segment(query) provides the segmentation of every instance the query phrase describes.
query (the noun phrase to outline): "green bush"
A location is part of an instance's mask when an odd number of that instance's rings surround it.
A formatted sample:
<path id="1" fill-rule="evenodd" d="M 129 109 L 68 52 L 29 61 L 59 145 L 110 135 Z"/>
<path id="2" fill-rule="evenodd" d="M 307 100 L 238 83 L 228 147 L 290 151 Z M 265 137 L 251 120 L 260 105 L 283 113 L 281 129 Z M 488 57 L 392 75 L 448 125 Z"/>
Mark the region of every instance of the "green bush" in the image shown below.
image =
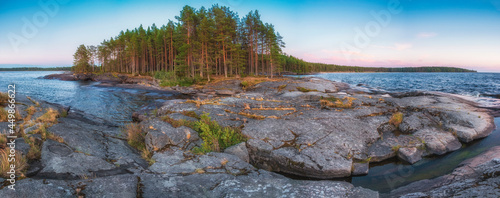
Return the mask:
<path id="1" fill-rule="evenodd" d="M 223 127 L 219 125 L 216 121 L 212 121 L 208 114 L 206 113 L 201 116 L 199 121 L 194 124 L 194 130 L 198 131 L 200 135 L 204 142 L 202 143 L 201 147 L 197 147 L 193 149 L 194 153 L 202 154 L 210 152 L 219 152 L 223 150 L 228 147 L 235 145 L 241 142 L 246 141 L 246 139 L 241 133 L 240 128 L 230 127 Z"/>
<path id="2" fill-rule="evenodd" d="M 194 78 L 182 77 L 175 74 L 175 72 L 159 71 L 154 73 L 154 78 L 160 81 L 160 86 L 164 87 L 177 86 L 177 85 L 182 86 L 190 86 L 194 84 L 203 80 L 204 79 L 198 78 Z"/>

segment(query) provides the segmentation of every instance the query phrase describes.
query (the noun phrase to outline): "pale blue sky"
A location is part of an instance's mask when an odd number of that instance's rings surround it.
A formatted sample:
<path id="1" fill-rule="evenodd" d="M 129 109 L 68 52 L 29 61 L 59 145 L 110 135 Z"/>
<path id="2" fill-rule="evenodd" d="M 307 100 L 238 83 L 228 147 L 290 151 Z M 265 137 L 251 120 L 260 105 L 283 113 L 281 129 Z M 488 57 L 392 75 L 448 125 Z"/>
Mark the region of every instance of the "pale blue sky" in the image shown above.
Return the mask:
<path id="1" fill-rule="evenodd" d="M 482 0 L 478 1 L 450 0 L 433 1 L 427 0 L 399 0 L 358 1 L 348 0 L 316 1 L 226 0 L 212 1 L 204 0 L 182 1 L 111 1 L 44 0 L 40 1 L 0 1 L 0 64 L 21 64 L 55 66 L 66 66 L 72 64 L 72 55 L 79 44 L 96 45 L 103 40 L 115 36 L 122 30 L 135 28 L 141 24 L 148 26 L 154 23 L 159 26 L 174 18 L 185 4 L 198 8 L 202 6 L 208 7 L 216 3 L 228 6 L 242 17 L 251 10 L 259 10 L 263 21 L 274 24 L 277 31 L 282 34 L 287 45 L 284 51 L 307 61 L 351 65 L 374 66 L 456 66 L 479 70 L 500 72 L 500 0 Z M 36 32 L 24 31 L 29 24 L 34 22 Z M 382 18 L 382 25 L 372 13 L 386 13 Z M 49 2 L 48 10 L 42 6 L 43 2 Z M 365 34 L 367 39 L 359 39 Z"/>

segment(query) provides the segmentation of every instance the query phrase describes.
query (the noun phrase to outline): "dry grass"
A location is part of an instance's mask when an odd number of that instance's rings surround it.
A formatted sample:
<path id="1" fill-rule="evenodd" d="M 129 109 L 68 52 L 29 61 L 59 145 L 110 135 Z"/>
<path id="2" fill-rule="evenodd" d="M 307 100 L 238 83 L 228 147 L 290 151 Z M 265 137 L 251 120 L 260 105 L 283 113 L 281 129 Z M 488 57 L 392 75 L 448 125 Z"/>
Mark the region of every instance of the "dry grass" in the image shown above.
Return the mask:
<path id="1" fill-rule="evenodd" d="M 348 97 L 346 97 L 343 99 L 342 100 L 334 97 L 329 97 L 331 98 L 326 98 L 320 99 L 320 103 L 322 107 L 339 108 L 344 108 L 346 109 L 353 108 L 353 101 L 357 99 L 356 98 Z"/>
<path id="2" fill-rule="evenodd" d="M 1 150 L 0 151 L 0 176 L 6 178 L 10 176 L 6 173 L 10 171 L 10 169 L 9 154 L 9 150 L 3 149 Z M 19 152 L 16 151 L 15 160 L 12 162 L 14 162 L 16 175 L 19 176 L 24 177 L 24 172 L 28 167 L 27 159 Z"/>
<path id="3" fill-rule="evenodd" d="M 186 116 L 198 119 L 200 118 L 199 115 L 195 114 L 197 113 L 193 111 L 181 111 L 180 113 Z"/>
<path id="4" fill-rule="evenodd" d="M 296 111 L 296 109 L 292 107 L 262 107 L 258 108 L 252 108 L 252 110 L 267 110 L 282 111 Z"/>
<path id="5" fill-rule="evenodd" d="M 193 121 L 183 120 L 185 119 L 176 120 L 168 116 L 163 116 L 161 119 L 165 122 L 169 123 L 170 124 L 175 128 L 177 128 L 183 126 L 192 127 L 194 123 Z"/>
<path id="6" fill-rule="evenodd" d="M 197 99 L 195 100 L 188 100 L 184 102 L 187 103 L 191 103 L 195 104 L 198 108 L 202 105 L 221 105 L 220 100 L 221 99 L 207 99 L 203 100 Z"/>
<path id="7" fill-rule="evenodd" d="M 132 123 L 125 126 L 122 131 L 126 137 L 128 144 L 135 148 L 139 150 L 143 150 L 146 148 L 145 143 L 145 138 L 144 140 L 145 134 L 142 130 L 140 125 L 138 124 Z"/>
<path id="8" fill-rule="evenodd" d="M 396 127 L 400 127 L 398 126 L 402 123 L 403 119 L 403 114 L 401 112 L 398 112 L 394 113 L 389 121 L 389 123 L 395 126 Z"/>
<path id="9" fill-rule="evenodd" d="M 5 134 L 0 134 L 0 148 L 5 148 L 7 142 L 7 138 Z"/>
<path id="10" fill-rule="evenodd" d="M 287 84 L 283 84 L 285 85 L 280 85 L 278 88 L 278 92 L 280 92 L 286 88 L 287 86 Z"/>
<path id="11" fill-rule="evenodd" d="M 239 112 L 238 115 L 240 115 L 244 116 L 248 118 L 259 120 L 263 120 L 267 117 L 265 116 L 260 115 L 244 112 Z"/>
<path id="12" fill-rule="evenodd" d="M 59 116 L 59 112 L 51 108 L 47 109 L 46 113 L 39 117 L 36 121 L 39 122 L 46 123 L 50 123 L 54 124 L 57 123 L 57 117 Z"/>
<path id="13" fill-rule="evenodd" d="M 3 106 L 7 104 L 8 102 L 9 97 L 7 93 L 0 92 L 0 106 Z"/>
<path id="14" fill-rule="evenodd" d="M 8 120 L 8 112 L 2 107 L 0 107 L 0 122 L 7 122 Z"/>
<path id="15" fill-rule="evenodd" d="M 243 89 L 245 90 L 251 88 L 260 83 L 265 82 L 273 82 L 285 80 L 284 78 L 275 78 L 271 79 L 266 77 L 245 77 L 244 79 L 243 77 L 241 84 L 240 84 L 242 88 Z"/>
<path id="16" fill-rule="evenodd" d="M 128 144 L 133 147 L 140 151 L 142 157 L 151 165 L 155 162 L 151 158 L 154 152 L 149 151 L 146 147 L 145 141 L 145 137 L 146 133 L 144 132 L 139 124 L 132 123 L 127 125 L 122 129 L 122 131 L 126 137 Z M 160 148 L 155 148 L 156 151 Z"/>
<path id="17" fill-rule="evenodd" d="M 296 87 L 297 90 L 303 92 L 311 92 L 312 91 L 316 92 L 319 90 L 314 89 L 310 89 L 302 87 Z"/>
<path id="18" fill-rule="evenodd" d="M 31 120 L 32 117 L 36 111 L 36 108 L 33 106 L 31 106 L 25 110 L 27 113 L 27 115 L 24 120 L 26 121 Z"/>

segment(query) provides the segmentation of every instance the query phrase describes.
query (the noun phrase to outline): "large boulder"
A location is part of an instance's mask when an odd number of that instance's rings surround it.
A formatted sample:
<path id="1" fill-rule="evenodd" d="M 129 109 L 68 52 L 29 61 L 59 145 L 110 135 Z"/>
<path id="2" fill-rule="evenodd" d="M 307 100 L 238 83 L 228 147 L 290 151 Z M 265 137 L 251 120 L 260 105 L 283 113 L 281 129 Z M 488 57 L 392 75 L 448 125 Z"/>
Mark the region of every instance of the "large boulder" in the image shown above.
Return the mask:
<path id="1" fill-rule="evenodd" d="M 116 168 L 115 166 L 100 158 L 75 151 L 66 145 L 52 140 L 47 140 L 43 145 L 41 156 L 41 160 L 43 168 L 37 175 L 46 178 L 76 178 L 84 176 L 92 175 L 98 172 L 103 172 L 112 170 Z"/>
<path id="2" fill-rule="evenodd" d="M 146 131 L 145 141 L 147 149 L 151 151 L 158 151 L 172 147 L 176 147 L 184 149 L 188 149 L 187 150 L 199 145 L 201 140 L 198 135 L 198 133 L 190 128 L 183 126 L 176 128 L 169 124 L 165 122 L 158 119 L 153 119 L 142 123 L 142 127 L 144 131 Z"/>

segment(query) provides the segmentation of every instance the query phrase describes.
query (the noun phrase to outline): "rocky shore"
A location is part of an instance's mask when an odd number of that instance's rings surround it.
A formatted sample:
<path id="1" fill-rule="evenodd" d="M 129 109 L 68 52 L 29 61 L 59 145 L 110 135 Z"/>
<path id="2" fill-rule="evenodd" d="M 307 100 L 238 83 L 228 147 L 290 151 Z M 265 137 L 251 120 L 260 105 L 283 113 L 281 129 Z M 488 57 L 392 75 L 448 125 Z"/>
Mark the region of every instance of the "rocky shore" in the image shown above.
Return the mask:
<path id="1" fill-rule="evenodd" d="M 392 94 L 378 94 L 368 93 L 345 84 L 317 78 L 282 78 L 254 83 L 236 79 L 214 82 L 203 86 L 184 88 L 172 88 L 193 98 L 167 101 L 159 106 L 146 106 L 133 114 L 141 131 L 145 134 L 143 151 L 136 150 L 126 138 L 121 127 L 78 111 L 47 103 L 24 98 L 20 100 L 20 109 L 25 119 L 19 132 L 26 135 L 17 142 L 29 141 L 38 143 L 19 143 L 19 152 L 27 155 L 34 145 L 40 148 L 39 156 L 30 160 L 30 167 L 25 174 L 25 178 L 17 181 L 15 192 L 4 187 L 0 192 L 1 197 L 27 197 L 37 193 L 38 197 L 73 197 L 77 196 L 98 197 L 345 197 L 379 197 L 378 192 L 352 185 L 346 182 L 325 180 L 369 173 L 369 164 L 395 158 L 413 164 L 425 157 L 444 154 L 459 149 L 463 144 L 488 136 L 495 127 L 490 111 L 451 95 L 433 92 L 419 92 Z M 451 174 L 425 182 L 425 188 L 416 188 L 424 183 L 415 183 L 381 196 L 434 197 L 444 197 L 450 195 L 498 195 L 498 146 L 491 150 L 464 163 Z M 189 123 L 200 122 L 200 115 L 207 115 L 220 126 L 235 129 L 245 137 L 242 142 L 218 152 L 198 153 L 193 150 L 207 144 L 206 134 L 202 134 Z M 56 109 L 59 113 L 56 121 L 46 124 L 42 118 L 49 109 Z M 113 76 L 112 80 L 92 79 L 120 84 L 130 82 L 129 78 L 119 81 Z M 316 180 L 299 180 L 286 177 L 279 173 L 314 179 Z M 453 191 L 460 182 L 467 182 L 459 190 Z M 27 109 L 35 105 L 36 112 L 32 114 Z M 39 130 L 43 125 L 46 129 L 45 135 Z M 141 152 L 148 152 L 150 157 L 144 157 Z M 87 77 L 73 77 L 79 80 Z M 470 179 L 465 181 L 458 178 Z"/>

